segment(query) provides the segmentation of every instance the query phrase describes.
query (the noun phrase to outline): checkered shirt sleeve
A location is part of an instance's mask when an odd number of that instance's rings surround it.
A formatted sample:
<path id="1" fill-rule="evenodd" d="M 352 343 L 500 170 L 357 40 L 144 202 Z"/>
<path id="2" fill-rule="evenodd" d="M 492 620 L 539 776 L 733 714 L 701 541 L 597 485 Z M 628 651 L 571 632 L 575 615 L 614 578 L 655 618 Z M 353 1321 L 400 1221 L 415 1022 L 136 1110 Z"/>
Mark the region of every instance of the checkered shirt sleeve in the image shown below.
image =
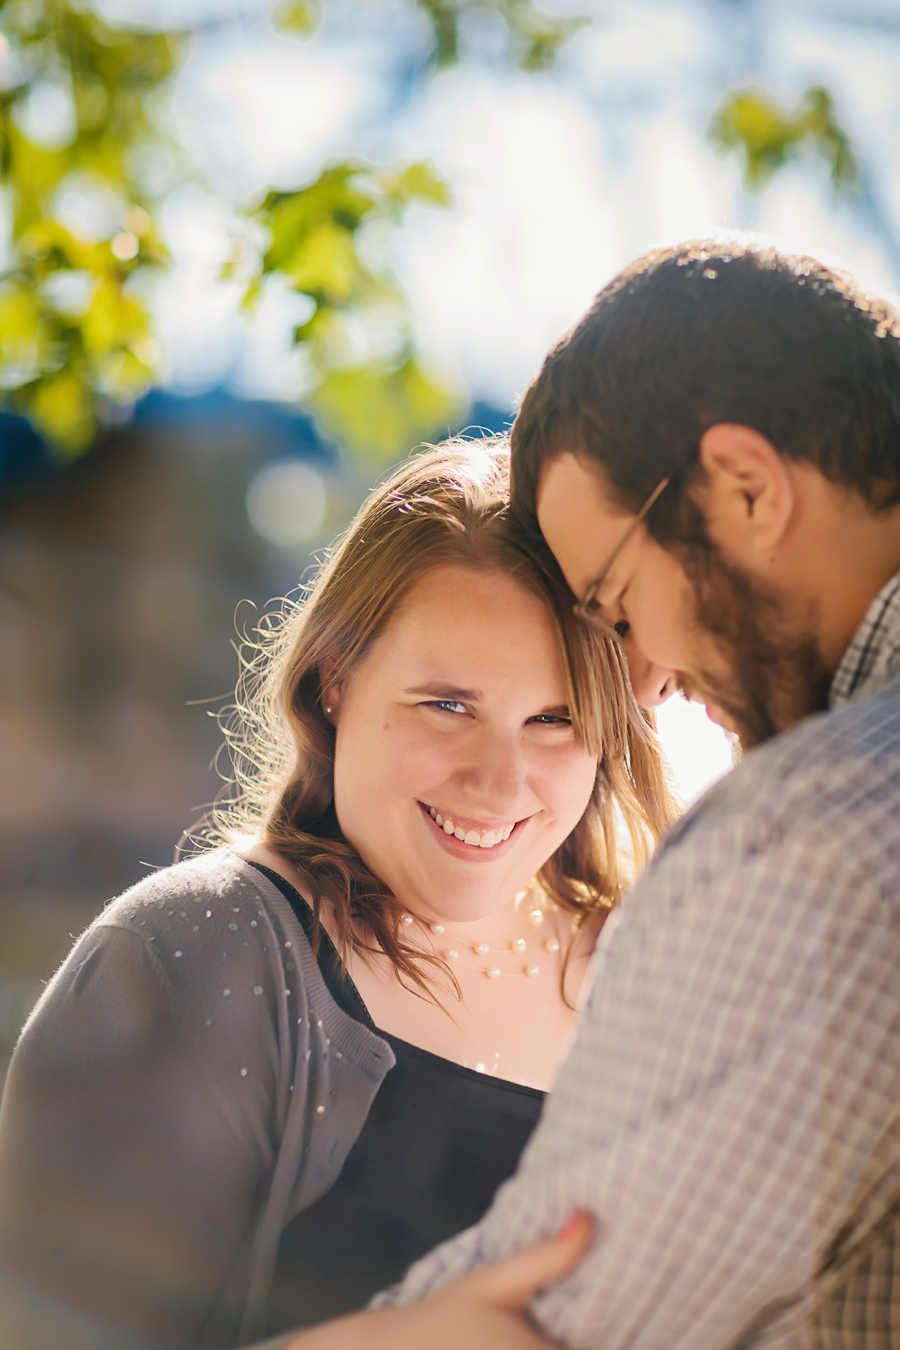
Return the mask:
<path id="1" fill-rule="evenodd" d="M 900 673 L 900 573 L 875 598 L 834 679 L 833 708 L 752 752 L 677 825 L 596 952 L 592 988 L 578 1037 L 516 1175 L 502 1187 L 484 1221 L 420 1261 L 384 1302 L 413 1301 L 474 1266 L 555 1230 L 575 1207 L 588 1207 L 599 1218 L 596 1243 L 576 1273 L 539 1296 L 531 1311 L 548 1334 L 575 1350 L 727 1350 L 753 1346 L 846 1350 L 900 1348 Z"/>

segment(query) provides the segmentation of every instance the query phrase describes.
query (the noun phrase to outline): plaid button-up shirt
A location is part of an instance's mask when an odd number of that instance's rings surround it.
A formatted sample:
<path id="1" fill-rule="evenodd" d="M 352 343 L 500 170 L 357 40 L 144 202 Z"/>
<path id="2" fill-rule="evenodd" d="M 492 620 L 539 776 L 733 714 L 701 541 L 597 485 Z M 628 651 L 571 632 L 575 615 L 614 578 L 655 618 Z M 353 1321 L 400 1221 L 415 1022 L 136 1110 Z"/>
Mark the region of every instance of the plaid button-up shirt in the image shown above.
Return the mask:
<path id="1" fill-rule="evenodd" d="M 599 1217 L 597 1241 L 577 1272 L 536 1300 L 533 1315 L 549 1335 L 578 1350 L 715 1350 L 748 1346 L 877 1350 L 900 1348 L 900 572 L 877 595 L 834 676 L 830 709 L 753 751 L 679 822 L 613 923 L 604 930 L 579 1035 L 515 1177 L 502 1187 L 484 1221 L 416 1264 L 390 1301 L 412 1301 L 470 1268 L 555 1229 L 575 1207 L 587 1207 Z"/>

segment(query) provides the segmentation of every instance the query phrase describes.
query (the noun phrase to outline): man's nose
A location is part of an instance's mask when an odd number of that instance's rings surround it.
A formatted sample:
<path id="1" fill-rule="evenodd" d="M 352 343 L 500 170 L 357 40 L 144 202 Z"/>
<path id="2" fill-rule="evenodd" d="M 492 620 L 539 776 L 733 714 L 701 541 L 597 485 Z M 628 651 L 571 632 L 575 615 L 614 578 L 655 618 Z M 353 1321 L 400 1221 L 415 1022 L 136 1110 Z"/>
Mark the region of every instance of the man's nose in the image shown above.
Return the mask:
<path id="1" fill-rule="evenodd" d="M 677 673 L 654 663 L 647 658 L 629 635 L 624 644 L 633 694 L 637 703 L 647 709 L 658 707 L 668 699 L 677 689 Z"/>

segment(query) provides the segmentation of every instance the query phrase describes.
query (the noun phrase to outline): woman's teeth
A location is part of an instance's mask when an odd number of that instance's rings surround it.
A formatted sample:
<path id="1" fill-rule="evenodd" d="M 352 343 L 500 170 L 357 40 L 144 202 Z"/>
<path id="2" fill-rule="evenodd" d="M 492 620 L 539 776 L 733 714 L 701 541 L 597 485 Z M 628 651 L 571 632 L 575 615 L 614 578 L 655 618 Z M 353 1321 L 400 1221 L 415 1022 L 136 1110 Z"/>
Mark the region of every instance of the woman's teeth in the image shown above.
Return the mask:
<path id="1" fill-rule="evenodd" d="M 429 813 L 437 825 L 443 829 L 446 834 L 453 835 L 458 839 L 472 846 L 484 848 L 490 848 L 508 839 L 514 828 L 515 822 L 500 827 L 493 831 L 488 831 L 482 835 L 472 830 L 465 831 L 454 823 L 450 817 L 444 817 L 433 808 L 429 807 Z"/>

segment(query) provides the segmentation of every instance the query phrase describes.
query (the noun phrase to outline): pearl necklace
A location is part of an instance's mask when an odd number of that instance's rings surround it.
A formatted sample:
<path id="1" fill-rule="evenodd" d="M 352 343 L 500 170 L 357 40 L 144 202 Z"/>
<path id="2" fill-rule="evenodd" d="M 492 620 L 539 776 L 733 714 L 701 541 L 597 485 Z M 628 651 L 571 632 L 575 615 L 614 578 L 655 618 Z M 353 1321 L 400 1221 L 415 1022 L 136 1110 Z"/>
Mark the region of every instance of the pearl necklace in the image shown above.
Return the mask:
<path id="1" fill-rule="evenodd" d="M 462 960 L 459 947 L 443 948 L 441 954 L 447 962 L 456 962 L 474 969 L 481 969 L 488 979 L 523 976 L 533 978 L 540 975 L 541 967 L 536 964 L 527 963 L 521 971 L 502 971 L 496 964 L 486 967 Z M 492 949 L 484 942 L 467 944 L 476 956 L 499 955 L 522 955 L 529 949 L 525 938 L 517 938 L 510 943 L 508 948 Z M 545 913 L 542 908 L 536 907 L 527 914 L 527 920 L 532 927 L 540 927 L 545 921 Z M 558 937 L 552 936 L 544 940 L 543 947 L 550 954 L 557 954 L 561 948 Z M 437 936 L 441 936 L 446 932 L 445 925 L 439 922 L 428 923 L 429 932 Z M 400 917 L 400 922 L 407 927 L 414 925 L 414 916 L 404 911 Z M 528 890 L 517 893 L 516 898 L 517 904 L 527 896 Z"/>

